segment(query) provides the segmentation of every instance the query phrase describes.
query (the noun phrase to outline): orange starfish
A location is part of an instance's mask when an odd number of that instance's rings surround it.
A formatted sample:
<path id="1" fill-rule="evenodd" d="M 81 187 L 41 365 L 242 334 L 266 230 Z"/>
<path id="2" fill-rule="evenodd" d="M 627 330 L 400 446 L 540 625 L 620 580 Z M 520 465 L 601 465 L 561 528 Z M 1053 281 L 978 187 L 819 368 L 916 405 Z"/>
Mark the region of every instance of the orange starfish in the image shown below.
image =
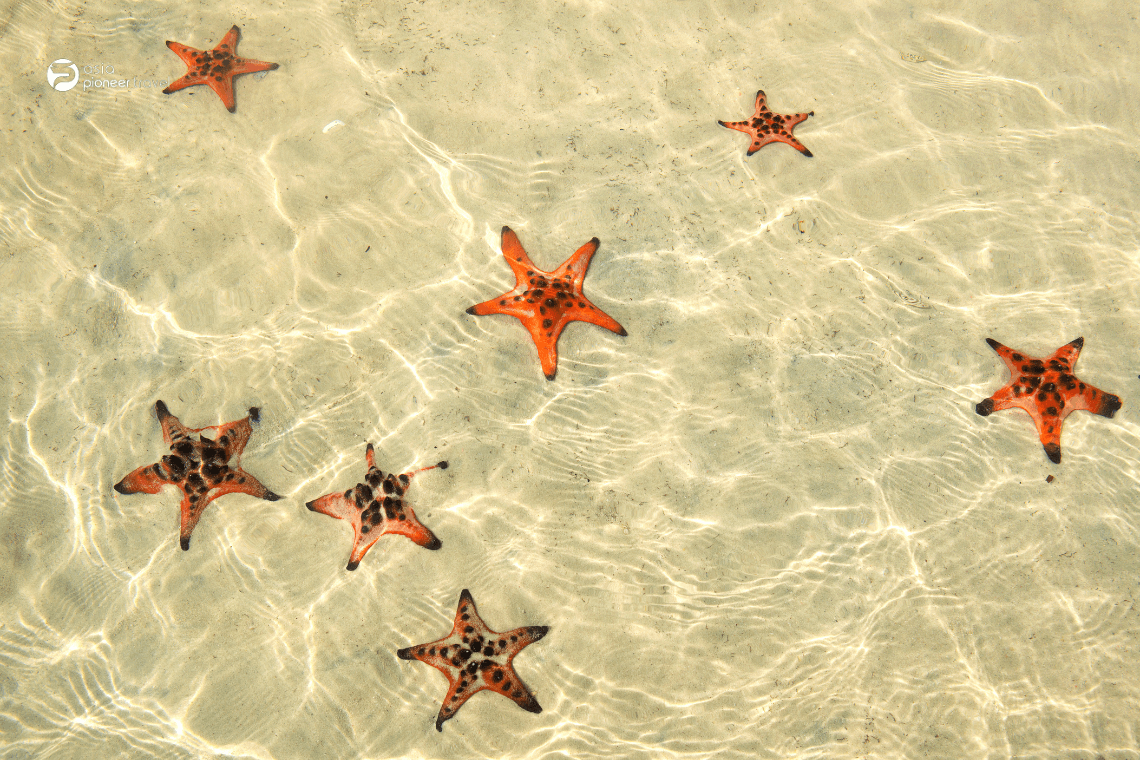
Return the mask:
<path id="1" fill-rule="evenodd" d="M 978 415 L 987 416 L 995 411 L 1018 407 L 1029 413 L 1036 424 L 1041 442 L 1048 457 L 1054 463 L 1061 462 L 1060 438 L 1063 421 L 1074 410 L 1085 410 L 1111 418 L 1122 405 L 1120 397 L 1102 391 L 1081 381 L 1073 375 L 1073 368 L 1083 345 L 1083 336 L 1058 349 L 1047 359 L 1033 358 L 1013 350 L 992 339 L 987 339 L 987 343 L 997 352 L 1009 369 L 1011 376 L 1009 383 L 989 398 L 975 405 Z"/>
<path id="2" fill-rule="evenodd" d="M 396 654 L 403 660 L 418 660 L 438 669 L 448 678 L 450 686 L 436 719 L 436 731 L 442 731 L 442 723 L 454 716 L 461 706 L 475 693 L 489 689 L 509 698 L 529 712 L 540 713 L 542 709 L 537 700 L 518 676 L 512 665 L 513 658 L 526 646 L 543 638 L 549 630 L 549 626 L 529 626 L 502 633 L 490 630 L 479 616 L 470 592 L 465 588 L 461 594 L 452 632 L 446 637 L 434 642 L 401 649 Z"/>
<path id="3" fill-rule="evenodd" d="M 502 314 L 518 318 L 530 333 L 538 351 L 543 372 L 549 381 L 555 378 L 558 357 L 557 342 L 565 326 L 574 321 L 589 322 L 623 336 L 629 335 L 620 324 L 592 304 L 583 294 L 583 282 L 592 257 L 600 245 L 598 238 L 592 238 L 552 273 L 539 270 L 528 257 L 517 236 L 508 226 L 502 228 L 502 252 L 516 278 L 515 289 L 499 297 L 468 308 L 466 313 L 474 315 Z"/>
<path id="4" fill-rule="evenodd" d="M 165 403 L 159 399 L 154 407 L 163 432 L 163 437 L 171 452 L 157 463 L 140 467 L 123 478 L 113 489 L 122 494 L 158 493 L 164 485 L 175 485 L 182 491 L 180 544 L 183 550 L 188 550 L 192 532 L 208 504 L 218 497 L 231 493 L 243 493 L 270 501 L 280 500 L 280 496 L 270 491 L 239 466 L 241 454 L 252 433 L 252 423 L 259 420 L 259 408 L 250 407 L 248 417 L 218 426 L 210 426 L 199 429 L 188 429 L 169 411 Z M 196 441 L 191 436 L 206 430 L 217 430 L 217 437 L 213 440 L 201 434 Z M 233 467 L 228 464 L 231 459 L 235 460 Z"/>
<path id="5" fill-rule="evenodd" d="M 354 528 L 355 539 L 347 569 L 355 570 L 369 549 L 385 534 L 396 534 L 405 536 L 427 549 L 438 550 L 442 543 L 429 529 L 420 523 L 411 507 L 403 502 L 403 496 L 413 476 L 420 472 L 436 468 L 445 469 L 449 466 L 445 460 L 435 465 L 399 475 L 392 473 L 386 476 L 375 464 L 374 448 L 370 442 L 366 450 L 366 462 L 368 466 L 366 481 L 347 491 L 329 494 L 306 504 L 308 509 L 350 522 Z"/>
<path id="6" fill-rule="evenodd" d="M 188 65 L 188 72 L 163 90 L 166 95 L 188 87 L 203 84 L 210 86 L 218 95 L 232 114 L 236 108 L 233 87 L 233 78 L 238 75 L 277 69 L 279 64 L 241 58 L 236 55 L 236 47 L 241 31 L 235 24 L 212 51 L 202 51 L 169 40 L 165 44 Z"/>
<path id="7" fill-rule="evenodd" d="M 751 156 L 763 146 L 776 141 L 786 143 L 808 157 L 812 157 L 812 153 L 791 134 L 794 127 L 814 115 L 814 111 L 790 115 L 775 114 L 766 107 L 766 94 L 759 90 L 756 97 L 754 117 L 747 121 L 731 122 L 717 121 L 722 126 L 747 133 L 753 138 L 746 156 Z"/>

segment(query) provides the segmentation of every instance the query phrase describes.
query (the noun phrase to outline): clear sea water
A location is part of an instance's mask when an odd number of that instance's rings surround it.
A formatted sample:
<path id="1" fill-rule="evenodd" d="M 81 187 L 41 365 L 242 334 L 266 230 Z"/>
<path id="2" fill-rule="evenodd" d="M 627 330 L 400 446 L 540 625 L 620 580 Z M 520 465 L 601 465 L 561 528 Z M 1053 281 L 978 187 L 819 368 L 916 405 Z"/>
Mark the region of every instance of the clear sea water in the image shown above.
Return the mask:
<path id="1" fill-rule="evenodd" d="M 0 300 L 1 390 L 9 422 L 0 456 L 0 758 L 1140 758 L 1138 446 L 1140 13 L 1130 2 L 546 2 L 241 2 L 229 5 L 91 0 L 0 7 Z M 284 499 L 228 495 L 209 506 L 186 553 L 178 548 L 178 491 L 122 496 L 111 489 L 126 473 L 167 453 L 153 409 L 159 398 L 191 428 L 262 413 L 241 464 Z M 585 293 L 629 330 L 626 338 L 577 322 L 562 335 L 557 380 L 543 379 L 534 346 L 517 319 L 467 316 L 464 309 L 514 286 L 498 245 L 500 227 L 510 224 L 537 265 L 551 270 L 594 235 L 601 240 Z M 465 587 L 492 629 L 550 626 L 514 663 L 544 709 L 536 716 L 491 693 L 475 695 L 438 733 L 433 724 L 448 683 L 435 669 L 396 658 L 395 650 L 446 635 Z M 1078 375 L 1125 401 L 1113 420 L 1077 412 L 1065 426 L 1062 464 L 1047 461 L 1028 415 L 1016 410 L 979 418 L 973 407 L 1007 380 L 987 336 L 1037 357 L 1083 335 Z M 385 472 L 451 462 L 414 480 L 408 500 L 444 544 L 436 553 L 389 535 L 347 573 L 352 529 L 303 505 L 362 480 L 367 441 Z M 164 96 L 160 88 L 186 71 L 165 40 L 211 49 L 234 23 L 242 28 L 239 55 L 281 63 L 278 70 L 237 79 L 234 115 L 204 86 Z M 715 123 L 748 117 L 759 88 L 777 113 L 815 112 L 796 132 L 814 159 L 777 143 L 745 159 L 746 138 Z M 55 59 L 74 61 L 82 80 L 128 80 L 128 86 L 52 89 L 45 75 Z"/>

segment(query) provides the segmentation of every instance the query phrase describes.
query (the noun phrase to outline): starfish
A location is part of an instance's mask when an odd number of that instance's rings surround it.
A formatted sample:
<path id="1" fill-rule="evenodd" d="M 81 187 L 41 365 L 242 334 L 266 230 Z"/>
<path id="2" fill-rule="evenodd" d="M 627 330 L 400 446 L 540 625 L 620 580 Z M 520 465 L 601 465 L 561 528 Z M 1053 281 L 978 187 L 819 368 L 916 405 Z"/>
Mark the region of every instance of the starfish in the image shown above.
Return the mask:
<path id="1" fill-rule="evenodd" d="M 1049 459 L 1058 465 L 1061 461 L 1060 438 L 1063 421 L 1074 410 L 1086 410 L 1110 419 L 1122 405 L 1121 399 L 1085 383 L 1074 376 L 1073 369 L 1084 341 L 1082 336 L 1058 349 L 1046 359 L 1033 358 L 1011 349 L 992 339 L 987 339 L 987 343 L 995 350 L 1009 368 L 1011 375 L 1009 383 L 994 394 L 976 405 L 976 412 L 985 417 L 995 411 L 1018 407 L 1029 413 L 1036 424 L 1041 442 Z"/>
<path id="2" fill-rule="evenodd" d="M 418 473 L 437 468 L 445 469 L 449 466 L 445 460 L 435 465 L 399 475 L 393 473 L 386 476 L 375 464 L 374 448 L 370 442 L 366 450 L 367 473 L 365 477 L 366 483 L 358 483 L 355 488 L 326 495 L 306 504 L 308 509 L 350 522 L 354 528 L 355 539 L 347 570 L 355 570 L 369 549 L 385 534 L 396 534 L 405 536 L 427 549 L 438 550 L 442 543 L 429 529 L 420 523 L 411 507 L 402 501 L 412 477 Z"/>
<path id="3" fill-rule="evenodd" d="M 499 297 L 468 308 L 466 313 L 474 315 L 502 314 L 518 318 L 530 333 L 538 351 L 543 372 L 549 381 L 555 378 L 558 357 L 557 342 L 565 326 L 574 321 L 589 322 L 623 336 L 629 335 L 620 324 L 592 304 L 583 294 L 583 283 L 590 261 L 600 244 L 597 237 L 592 238 L 553 272 L 540 271 L 528 257 L 517 236 L 509 227 L 503 226 L 501 239 L 503 254 L 516 278 L 515 289 Z"/>
<path id="4" fill-rule="evenodd" d="M 451 718 L 472 695 L 485 689 L 490 689 L 511 699 L 526 711 L 539 714 L 542 709 L 535 697 L 519 678 L 512 665 L 513 658 L 526 646 L 545 637 L 549 626 L 528 626 L 501 633 L 490 630 L 478 615 L 475 603 L 469 591 L 464 589 L 461 594 L 453 628 L 448 636 L 437 641 L 401 649 L 396 654 L 403 660 L 418 660 L 438 669 L 448 678 L 450 686 L 436 720 L 437 731 L 442 731 L 442 723 Z"/>
<path id="5" fill-rule="evenodd" d="M 808 157 L 812 157 L 812 153 L 791 134 L 794 127 L 814 115 L 814 111 L 790 115 L 775 114 L 766 107 L 766 94 L 759 90 L 756 97 L 754 115 L 750 120 L 735 122 L 717 121 L 722 126 L 747 133 L 753 138 L 746 156 L 751 156 L 767 144 L 778 141 L 786 143 Z"/>
<path id="6" fill-rule="evenodd" d="M 212 51 L 202 51 L 169 40 L 165 44 L 188 65 L 188 73 L 162 90 L 165 95 L 195 85 L 206 84 L 216 92 L 229 112 L 233 113 L 236 108 L 233 87 L 233 78 L 238 75 L 277 69 L 279 64 L 241 58 L 236 55 L 236 47 L 240 34 L 240 28 L 235 24 Z"/>
<path id="7" fill-rule="evenodd" d="M 259 421 L 259 408 L 251 407 L 246 418 L 216 426 L 188 430 L 160 399 L 154 406 L 166 444 L 170 446 L 171 454 L 162 457 L 159 462 L 136 469 L 113 487 L 120 494 L 146 493 L 157 494 L 164 485 L 175 485 L 182 491 L 180 544 L 183 550 L 188 550 L 192 532 L 210 501 L 229 493 L 240 492 L 269 501 L 276 501 L 282 497 L 270 491 L 255 478 L 239 467 L 241 454 L 252 433 L 252 422 Z M 217 431 L 215 440 L 200 434 L 198 441 L 190 436 L 207 430 Z M 227 463 L 235 459 L 233 468 Z"/>

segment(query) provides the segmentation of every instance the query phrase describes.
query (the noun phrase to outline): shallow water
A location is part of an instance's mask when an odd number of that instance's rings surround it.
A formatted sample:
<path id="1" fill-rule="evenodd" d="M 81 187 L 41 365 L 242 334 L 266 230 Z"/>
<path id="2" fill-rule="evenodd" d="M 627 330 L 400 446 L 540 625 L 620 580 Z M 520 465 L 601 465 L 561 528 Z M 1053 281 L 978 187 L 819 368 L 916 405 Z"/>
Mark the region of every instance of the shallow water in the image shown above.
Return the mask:
<path id="1" fill-rule="evenodd" d="M 8 5 L 0 22 L 3 268 L 1 327 L 10 360 L 0 376 L 10 422 L 0 461 L 0 752 L 7 757 L 471 757 L 1124 758 L 1140 756 L 1138 575 L 1136 377 L 1140 160 L 1136 126 L 1140 16 L 1126 2 L 903 5 L 692 3 L 246 3 L 223 10 L 172 3 Z M 228 495 L 207 508 L 188 552 L 178 548 L 178 492 L 123 497 L 111 489 L 126 473 L 167 453 L 152 409 L 159 398 L 191 428 L 262 414 L 241 464 L 284 500 Z M 498 243 L 501 226 L 510 224 L 539 268 L 552 269 L 593 236 L 600 238 L 585 293 L 630 332 L 625 338 L 579 322 L 562 335 L 557 380 L 543 380 L 534 346 L 516 319 L 463 313 L 513 286 Z M 551 626 L 514 664 L 544 709 L 533 716 L 495 694 L 477 695 L 436 733 L 445 678 L 395 650 L 446 636 L 465 587 L 490 627 Z M 1050 464 L 1024 412 L 976 416 L 973 406 L 1006 382 L 987 336 L 1038 357 L 1081 335 L 1086 341 L 1077 374 L 1125 401 L 1113 420 L 1077 413 L 1065 425 L 1062 465 Z M 386 472 L 451 462 L 414 480 L 408 500 L 444 544 L 436 553 L 389 535 L 349 574 L 350 527 L 304 508 L 305 502 L 361 481 L 367 441 Z M 211 49 L 233 23 L 242 27 L 239 55 L 281 63 L 280 70 L 238 78 L 234 115 L 205 86 L 160 94 L 185 68 L 163 41 Z M 749 117 L 757 88 L 777 113 L 814 112 L 795 132 L 814 159 L 777 143 L 746 159 L 747 138 L 715 123 Z M 58 58 L 131 80 L 130 87 L 52 90 L 44 72 Z"/>

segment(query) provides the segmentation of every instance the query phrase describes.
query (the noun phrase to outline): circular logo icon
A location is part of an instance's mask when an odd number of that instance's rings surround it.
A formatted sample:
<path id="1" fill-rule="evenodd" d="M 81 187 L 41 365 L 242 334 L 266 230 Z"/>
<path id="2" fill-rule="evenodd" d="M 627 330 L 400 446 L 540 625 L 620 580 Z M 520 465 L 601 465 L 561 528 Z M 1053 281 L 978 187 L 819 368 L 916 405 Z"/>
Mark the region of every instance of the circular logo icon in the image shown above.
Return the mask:
<path id="1" fill-rule="evenodd" d="M 75 87 L 79 80 L 79 71 L 77 66 L 71 61 L 67 59 L 57 59 L 50 64 L 47 70 L 47 81 L 52 88 L 58 91 L 65 92 Z M 57 72 L 53 70 L 53 66 L 63 66 L 67 68 L 61 72 Z M 66 78 L 70 76 L 69 80 Z"/>

